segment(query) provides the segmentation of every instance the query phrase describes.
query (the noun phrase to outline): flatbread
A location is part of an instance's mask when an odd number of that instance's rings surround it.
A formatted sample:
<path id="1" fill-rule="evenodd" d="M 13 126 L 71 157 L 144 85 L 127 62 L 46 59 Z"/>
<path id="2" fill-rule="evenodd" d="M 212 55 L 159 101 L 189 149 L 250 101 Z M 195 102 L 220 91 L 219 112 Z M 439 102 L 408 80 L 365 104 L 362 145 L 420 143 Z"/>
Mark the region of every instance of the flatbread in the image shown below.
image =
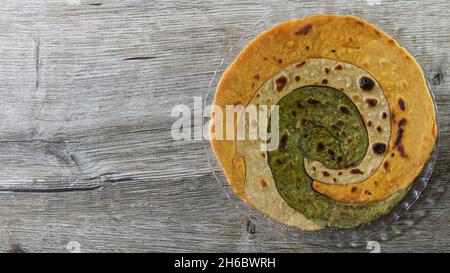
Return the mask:
<path id="1" fill-rule="evenodd" d="M 320 15 L 285 22 L 259 35 L 244 49 L 225 72 L 217 88 L 214 103 L 225 110 L 226 105 L 249 105 L 259 91 L 280 73 L 288 73 L 290 67 L 313 60 L 325 60 L 328 66 L 335 65 L 339 62 L 357 67 L 373 79 L 378 91 L 375 97 L 383 110 L 375 110 L 377 120 L 371 121 L 373 128 L 379 127 L 388 145 L 382 149 L 383 157 L 375 164 L 369 164 L 368 176 L 360 179 L 339 179 L 341 183 L 336 183 L 331 175 L 314 177 L 313 173 L 307 172 L 319 181 L 312 182 L 312 188 L 319 193 L 330 202 L 350 204 L 344 209 L 353 213 L 362 210 L 370 211 L 369 207 L 374 206 L 380 207 L 369 217 L 351 217 L 341 222 L 332 220 L 345 214 L 343 209 L 341 214 L 330 215 L 325 219 L 309 219 L 281 197 L 274 183 L 270 183 L 270 178 L 264 179 L 268 195 L 256 194 L 255 185 L 261 185 L 261 176 L 271 171 L 266 167 L 261 169 L 259 173 L 252 173 L 246 166 L 246 153 L 239 150 L 240 141 L 212 139 L 211 144 L 216 155 L 223 167 L 229 182 L 238 195 L 264 213 L 283 223 L 307 230 L 315 230 L 330 226 L 348 228 L 370 221 L 386 213 L 399 202 L 428 159 L 434 145 L 437 132 L 434 108 L 431 96 L 420 68 L 411 55 L 389 36 L 374 26 L 358 18 L 350 16 Z M 305 160 L 306 166 L 329 174 L 331 170 Z M 262 163 L 267 161 L 260 152 L 259 157 Z M 271 86 L 278 88 L 275 81 Z M 270 206 L 271 201 L 278 205 Z M 295 79 L 295 74 L 288 78 Z M 248 143 L 242 146 L 249 147 Z"/>

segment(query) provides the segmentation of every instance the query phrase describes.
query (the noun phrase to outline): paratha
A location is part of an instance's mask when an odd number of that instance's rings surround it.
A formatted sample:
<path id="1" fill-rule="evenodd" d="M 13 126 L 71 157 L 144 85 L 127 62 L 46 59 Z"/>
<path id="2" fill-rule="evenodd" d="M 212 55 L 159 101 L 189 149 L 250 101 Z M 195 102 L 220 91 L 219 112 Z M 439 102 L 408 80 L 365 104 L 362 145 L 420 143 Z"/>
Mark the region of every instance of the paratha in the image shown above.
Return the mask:
<path id="1" fill-rule="evenodd" d="M 340 228 L 353 228 L 376 219 L 392 210 L 403 198 L 426 162 L 434 146 L 437 133 L 434 105 L 423 74 L 415 59 L 390 36 L 370 23 L 354 16 L 319 15 L 283 22 L 256 37 L 237 57 L 223 75 L 216 90 L 214 103 L 225 111 L 226 105 L 242 105 L 246 107 L 279 106 L 279 141 L 276 150 L 260 151 L 261 144 L 268 140 L 222 140 L 212 138 L 211 145 L 235 193 L 263 213 L 284 224 L 306 230 L 319 230 L 327 227 Z M 248 126 L 256 124 L 261 120 L 246 120 L 245 113 L 238 118 Z M 209 129 L 214 136 L 215 129 L 213 124 Z"/>

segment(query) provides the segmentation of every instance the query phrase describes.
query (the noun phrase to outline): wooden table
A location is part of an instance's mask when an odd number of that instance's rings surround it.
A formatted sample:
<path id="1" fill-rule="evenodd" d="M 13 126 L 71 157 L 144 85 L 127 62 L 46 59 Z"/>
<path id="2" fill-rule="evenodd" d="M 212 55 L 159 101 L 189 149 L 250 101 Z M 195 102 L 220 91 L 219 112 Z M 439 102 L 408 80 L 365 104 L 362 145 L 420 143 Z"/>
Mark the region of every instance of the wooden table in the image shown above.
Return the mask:
<path id="1" fill-rule="evenodd" d="M 366 240 L 380 241 L 382 251 L 450 251 L 450 197 L 447 186 L 449 166 L 449 102 L 450 2 L 446 0 L 418 1 L 281 1 L 228 1 L 60 0 L 5 1 L 0 7 L 0 166 L 0 251 L 26 252 L 79 250 L 83 252 L 112 251 L 280 251 L 291 252 L 330 251 L 366 251 Z M 323 242 L 307 243 L 261 229 L 226 199 L 209 171 L 201 141 L 173 141 L 169 130 L 176 119 L 170 115 L 171 108 L 178 104 L 193 105 L 193 97 L 204 95 L 215 70 L 230 47 L 256 24 L 277 11 L 301 10 L 312 13 L 334 12 L 338 7 L 344 13 L 357 13 L 366 18 L 378 17 L 403 44 L 418 44 L 411 49 L 427 73 L 438 104 L 441 146 L 437 163 L 429 185 L 420 199 L 405 216 L 388 230 L 350 244 L 332 246 Z"/>

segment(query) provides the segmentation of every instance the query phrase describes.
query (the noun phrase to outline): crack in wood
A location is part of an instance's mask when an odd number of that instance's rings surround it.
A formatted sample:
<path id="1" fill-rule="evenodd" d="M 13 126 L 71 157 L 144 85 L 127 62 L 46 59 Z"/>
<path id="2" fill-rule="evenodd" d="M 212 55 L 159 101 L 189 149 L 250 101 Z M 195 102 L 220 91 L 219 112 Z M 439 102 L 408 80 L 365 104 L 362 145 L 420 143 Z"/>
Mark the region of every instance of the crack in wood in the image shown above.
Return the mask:
<path id="1" fill-rule="evenodd" d="M 143 60 L 148 60 L 155 59 L 158 57 L 152 56 L 143 56 L 139 57 L 132 57 L 123 59 L 123 61 L 128 61 Z"/>
<path id="2" fill-rule="evenodd" d="M 77 144 L 80 142 L 66 141 L 56 141 L 40 139 L 31 139 L 29 140 L 0 140 L 0 144 L 17 143 L 19 144 L 22 143 L 30 144 L 38 142 L 42 143 L 51 144 Z"/>
<path id="3" fill-rule="evenodd" d="M 132 177 L 120 177 L 120 174 L 121 173 L 107 172 L 87 179 L 85 180 L 91 181 L 99 179 L 102 183 L 106 184 L 107 183 L 127 182 L 129 182 L 136 181 L 136 178 Z M 119 177 L 110 177 L 112 176 L 119 176 Z"/>
<path id="4" fill-rule="evenodd" d="M 99 189 L 103 187 L 103 185 L 97 185 L 95 186 L 87 187 L 67 188 L 69 187 L 59 188 L 35 188 L 31 189 L 23 188 L 18 188 L 0 189 L 0 192 L 4 192 L 25 193 L 57 193 L 76 192 L 80 192 L 91 191 Z"/>
<path id="5" fill-rule="evenodd" d="M 250 220 L 248 220 L 247 223 L 246 227 L 247 233 L 251 234 L 255 234 L 256 232 L 256 225 Z"/>
<path id="6" fill-rule="evenodd" d="M 40 82 L 41 77 L 40 74 L 40 49 L 41 43 L 40 38 L 38 35 L 35 41 L 35 69 L 36 75 L 35 86 L 36 92 L 39 88 Z"/>

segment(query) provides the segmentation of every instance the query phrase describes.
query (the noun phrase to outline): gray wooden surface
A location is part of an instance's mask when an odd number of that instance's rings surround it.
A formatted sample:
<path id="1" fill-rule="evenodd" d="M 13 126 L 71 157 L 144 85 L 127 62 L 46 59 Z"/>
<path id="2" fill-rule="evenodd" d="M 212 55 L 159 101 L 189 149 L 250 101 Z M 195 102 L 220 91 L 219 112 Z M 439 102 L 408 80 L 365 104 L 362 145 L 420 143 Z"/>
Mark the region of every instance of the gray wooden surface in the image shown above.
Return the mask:
<path id="1" fill-rule="evenodd" d="M 366 239 L 339 246 L 330 246 L 323 242 L 305 243 L 280 234 L 261 229 L 226 200 L 209 172 L 201 141 L 173 141 L 170 135 L 170 128 L 175 119 L 170 116 L 170 109 L 177 104 L 192 105 L 194 96 L 203 95 L 221 59 L 230 47 L 256 24 L 278 10 L 304 9 L 311 12 L 332 12 L 338 8 L 370 18 L 377 14 L 381 24 L 389 26 L 400 42 L 422 44 L 412 52 L 423 65 L 435 93 L 439 111 L 441 146 L 438 160 L 428 188 L 412 210 L 390 229 L 369 238 L 381 242 L 381 251 L 450 251 L 450 195 L 448 190 L 449 152 L 449 100 L 450 2 L 446 0 L 418 1 L 366 1 L 315 1 L 239 1 L 235 0 L 159 1 L 129 0 L 23 0 L 3 2 L 0 9 L 0 251 L 25 252 L 40 251 L 65 252 L 79 245 L 82 252 L 111 251 L 276 251 L 298 252 L 321 251 L 366 251 Z"/>

